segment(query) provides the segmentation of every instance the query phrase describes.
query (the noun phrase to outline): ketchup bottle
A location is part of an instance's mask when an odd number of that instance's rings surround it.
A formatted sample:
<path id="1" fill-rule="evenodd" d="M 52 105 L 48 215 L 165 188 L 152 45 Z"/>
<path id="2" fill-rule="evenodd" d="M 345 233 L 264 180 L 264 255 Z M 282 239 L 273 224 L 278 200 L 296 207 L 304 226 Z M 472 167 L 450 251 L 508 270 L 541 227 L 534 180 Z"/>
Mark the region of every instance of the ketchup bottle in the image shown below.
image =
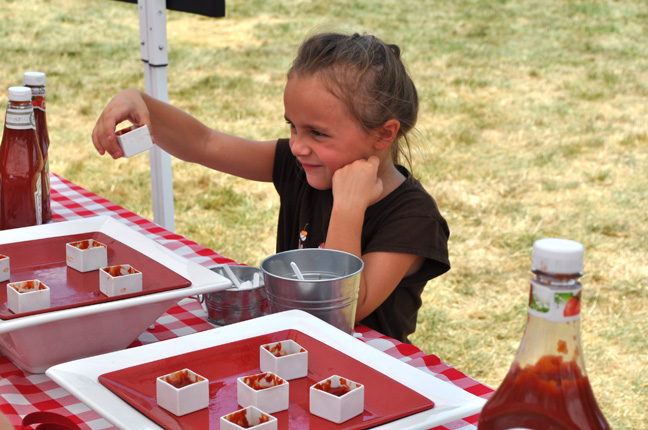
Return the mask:
<path id="1" fill-rule="evenodd" d="M 580 243 L 563 239 L 542 239 L 535 242 L 532 257 L 534 277 L 531 282 L 527 324 L 518 351 L 509 371 L 501 385 L 486 403 L 480 415 L 478 425 L 478 430 L 522 429 L 543 430 L 594 430 L 610 428 L 596 401 L 586 373 L 580 337 L 580 307 L 582 286 L 579 281 L 583 270 L 584 248 Z"/>
<path id="2" fill-rule="evenodd" d="M 2 140 L 0 147 L 0 230 L 33 225 L 42 223 L 42 194 L 41 186 L 43 163 L 42 155 L 38 143 L 35 128 L 31 89 L 27 87 L 10 87 L 8 91 L 9 98 Z"/>
<path id="3" fill-rule="evenodd" d="M 43 166 L 41 183 L 42 189 L 42 224 L 49 223 L 52 217 L 50 194 L 49 162 L 48 151 L 50 142 L 48 132 L 46 117 L 46 96 L 45 91 L 46 77 L 45 73 L 39 72 L 24 72 L 24 85 L 31 88 L 32 92 L 32 103 L 34 110 L 37 137 L 43 158 Z"/>

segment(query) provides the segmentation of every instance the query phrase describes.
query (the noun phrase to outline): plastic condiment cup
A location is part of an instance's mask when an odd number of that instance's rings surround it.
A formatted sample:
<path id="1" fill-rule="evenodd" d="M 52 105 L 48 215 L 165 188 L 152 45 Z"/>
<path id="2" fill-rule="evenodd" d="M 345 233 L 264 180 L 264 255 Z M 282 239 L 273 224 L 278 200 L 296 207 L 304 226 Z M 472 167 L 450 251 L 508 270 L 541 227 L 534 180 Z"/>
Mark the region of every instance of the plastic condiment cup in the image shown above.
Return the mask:
<path id="1" fill-rule="evenodd" d="M 100 242 L 90 239 L 72 242 L 66 244 L 66 260 L 69 267 L 81 272 L 87 272 L 97 270 L 102 267 L 107 266 L 107 246 Z"/>
<path id="2" fill-rule="evenodd" d="M 45 284 L 38 280 L 25 280 L 27 281 L 16 282 L 7 284 L 7 300 L 9 310 L 15 313 L 23 313 L 50 308 L 50 289 Z"/>
<path id="3" fill-rule="evenodd" d="M 238 404 L 243 407 L 254 406 L 270 414 L 288 409 L 289 405 L 289 383 L 282 378 L 272 372 L 267 372 L 263 373 L 241 377 L 237 378 L 237 396 Z"/>
<path id="4" fill-rule="evenodd" d="M 0 282 L 4 282 L 9 280 L 10 278 L 10 257 L 0 254 Z"/>
<path id="5" fill-rule="evenodd" d="M 221 417 L 220 420 L 220 430 L 238 430 L 243 429 L 266 430 L 277 430 L 277 419 L 274 417 L 253 406 L 248 407 Z"/>
<path id="6" fill-rule="evenodd" d="M 125 157 L 130 157 L 150 149 L 152 148 L 153 144 L 147 125 L 133 125 L 129 127 L 116 132 L 116 138 L 118 143 L 122 149 Z"/>
<path id="7" fill-rule="evenodd" d="M 285 340 L 279 342 L 271 343 L 260 346 L 260 369 L 264 372 L 272 372 L 286 380 L 290 380 L 300 378 L 307 376 L 308 370 L 308 351 L 292 340 Z"/>
<path id="8" fill-rule="evenodd" d="M 143 288 L 142 273 L 129 265 L 125 264 L 100 268 L 99 272 L 100 280 L 100 291 L 104 294 L 110 297 L 141 292 Z"/>
<path id="9" fill-rule="evenodd" d="M 190 370 L 185 368 L 185 369 L 161 376 L 156 379 L 156 392 L 157 404 L 161 407 L 178 416 L 181 416 L 205 408 L 209 406 L 209 381 L 205 378 Z"/>
<path id="10" fill-rule="evenodd" d="M 338 424 L 342 423 L 362 413 L 364 409 L 364 385 L 336 375 L 330 377 L 311 386 L 309 395 L 310 413 Z"/>

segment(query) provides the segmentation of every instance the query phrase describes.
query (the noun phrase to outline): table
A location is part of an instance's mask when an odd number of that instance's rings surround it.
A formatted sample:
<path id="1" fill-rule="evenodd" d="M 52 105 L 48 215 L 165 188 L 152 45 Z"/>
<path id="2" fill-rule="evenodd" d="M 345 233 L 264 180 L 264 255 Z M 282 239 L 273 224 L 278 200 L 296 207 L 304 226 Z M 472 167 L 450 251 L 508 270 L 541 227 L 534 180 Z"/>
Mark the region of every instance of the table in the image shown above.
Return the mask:
<path id="1" fill-rule="evenodd" d="M 59 176 L 51 173 L 51 189 L 53 221 L 57 222 L 95 216 L 110 216 L 145 235 L 186 258 L 208 267 L 225 263 L 230 264 L 234 261 L 177 234 L 170 232 L 148 220 Z M 111 424 L 43 374 L 26 373 L 4 357 L 0 355 L 0 411 L 6 415 L 14 426 L 20 428 L 23 416 L 36 411 L 48 411 L 66 416 L 82 429 L 100 430 L 113 428 Z M 394 340 L 364 326 L 358 324 L 355 329 L 357 337 L 371 346 L 438 378 L 451 383 L 479 397 L 488 398 L 493 390 L 445 363 L 435 355 L 425 353 L 415 346 Z M 194 298 L 185 298 L 170 309 L 157 320 L 155 324 L 128 347 L 130 348 L 215 328 L 207 320 L 203 306 Z M 478 414 L 435 428 L 435 430 L 465 430 L 476 429 Z"/>

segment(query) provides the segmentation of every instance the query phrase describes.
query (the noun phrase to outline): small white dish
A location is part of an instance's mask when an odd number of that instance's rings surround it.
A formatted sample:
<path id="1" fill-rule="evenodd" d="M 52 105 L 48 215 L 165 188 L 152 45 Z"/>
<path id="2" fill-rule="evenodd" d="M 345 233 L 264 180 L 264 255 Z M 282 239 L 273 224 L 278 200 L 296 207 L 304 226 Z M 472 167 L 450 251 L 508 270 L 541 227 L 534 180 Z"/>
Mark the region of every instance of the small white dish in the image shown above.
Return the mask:
<path id="1" fill-rule="evenodd" d="M 158 405 L 177 416 L 181 416 L 209 407 L 209 381 L 205 378 L 188 369 L 184 369 L 161 376 L 156 379 L 156 396 Z"/>
<path id="2" fill-rule="evenodd" d="M 0 254 L 0 282 L 4 282 L 9 280 L 10 278 L 10 257 Z"/>
<path id="3" fill-rule="evenodd" d="M 342 377 L 335 375 L 317 383 L 310 387 L 309 406 L 311 414 L 318 416 L 338 424 L 342 423 L 362 413 L 364 409 L 364 386 L 358 383 Z"/>
<path id="4" fill-rule="evenodd" d="M 129 265 L 128 264 L 104 267 L 99 270 L 100 282 L 100 291 L 104 294 L 110 297 L 121 295 L 134 293 L 142 291 L 142 273 Z"/>
<path id="5" fill-rule="evenodd" d="M 243 429 L 264 430 L 277 430 L 277 419 L 274 417 L 253 406 L 248 407 L 221 417 L 220 420 L 220 430 L 239 430 Z"/>
<path id="6" fill-rule="evenodd" d="M 277 375 L 271 372 L 245 376 L 237 378 L 237 396 L 238 404 L 242 407 L 254 406 L 269 414 L 285 410 L 289 408 L 289 383 Z"/>
<path id="7" fill-rule="evenodd" d="M 264 372 L 273 372 L 285 380 L 290 380 L 300 378 L 307 376 L 308 370 L 308 351 L 292 340 L 288 340 L 267 344 L 260 345 L 260 369 Z"/>
<path id="8" fill-rule="evenodd" d="M 68 266 L 80 272 L 87 272 L 97 270 L 102 267 L 107 266 L 107 246 L 100 242 L 90 239 L 66 243 L 66 261 Z"/>
<path id="9" fill-rule="evenodd" d="M 131 126 L 116 132 L 116 138 L 118 143 L 122 149 L 125 157 L 130 157 L 150 149 L 152 148 L 153 144 L 147 125 L 133 125 Z"/>
<path id="10" fill-rule="evenodd" d="M 50 289 L 43 283 L 38 280 L 25 280 L 27 281 L 16 282 L 7 284 L 7 293 L 8 309 L 17 314 L 29 312 L 45 309 L 50 307 Z"/>

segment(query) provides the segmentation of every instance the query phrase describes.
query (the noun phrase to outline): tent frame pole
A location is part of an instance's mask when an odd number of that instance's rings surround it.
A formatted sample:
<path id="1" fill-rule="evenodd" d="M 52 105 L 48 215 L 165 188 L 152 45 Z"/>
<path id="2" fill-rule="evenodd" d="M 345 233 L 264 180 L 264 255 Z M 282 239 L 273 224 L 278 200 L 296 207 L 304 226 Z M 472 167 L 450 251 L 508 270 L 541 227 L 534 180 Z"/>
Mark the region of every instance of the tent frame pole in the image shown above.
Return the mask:
<path id="1" fill-rule="evenodd" d="M 166 0 L 138 0 L 140 39 L 140 53 L 144 66 L 145 88 L 146 93 L 153 97 L 168 103 L 167 67 L 168 63 L 168 48 L 166 26 Z M 175 232 L 173 184 L 171 156 L 155 144 L 149 153 L 152 202 L 155 223 L 172 232 Z"/>

